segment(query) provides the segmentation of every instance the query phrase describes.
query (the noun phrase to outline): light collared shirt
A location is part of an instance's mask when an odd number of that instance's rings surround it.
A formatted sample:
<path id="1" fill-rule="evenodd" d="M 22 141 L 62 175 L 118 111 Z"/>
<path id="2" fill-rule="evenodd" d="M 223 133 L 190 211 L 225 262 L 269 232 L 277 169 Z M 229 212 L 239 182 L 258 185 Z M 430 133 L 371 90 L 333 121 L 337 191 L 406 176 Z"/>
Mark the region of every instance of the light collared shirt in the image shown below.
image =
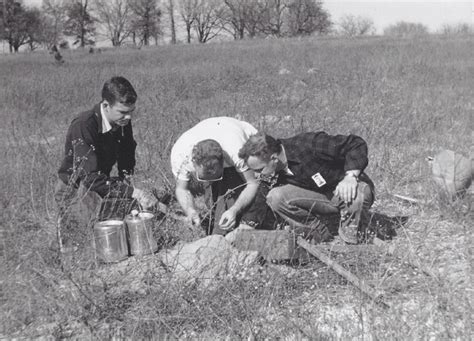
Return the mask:
<path id="1" fill-rule="evenodd" d="M 104 133 L 104 134 L 112 130 L 112 126 L 106 117 L 104 112 L 102 102 L 100 105 L 100 111 L 102 119 L 102 133 Z"/>
<path id="2" fill-rule="evenodd" d="M 250 136 L 257 133 L 257 129 L 250 124 L 230 117 L 214 117 L 203 120 L 180 136 L 172 148 L 170 158 L 172 171 L 176 179 L 185 181 L 189 181 L 193 172 L 195 172 L 194 166 L 192 160 L 192 151 L 194 146 L 199 142 L 208 139 L 215 140 L 222 147 L 224 160 L 224 168 L 235 167 L 238 173 L 243 173 L 249 169 L 243 159 L 239 158 L 238 153 Z"/>

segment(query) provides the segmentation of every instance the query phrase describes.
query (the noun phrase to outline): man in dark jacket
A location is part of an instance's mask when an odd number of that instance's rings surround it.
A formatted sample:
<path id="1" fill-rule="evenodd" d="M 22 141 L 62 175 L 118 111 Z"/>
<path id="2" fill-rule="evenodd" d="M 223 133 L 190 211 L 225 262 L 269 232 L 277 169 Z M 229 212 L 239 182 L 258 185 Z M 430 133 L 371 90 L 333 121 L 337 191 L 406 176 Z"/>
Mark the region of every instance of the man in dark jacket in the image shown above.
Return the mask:
<path id="1" fill-rule="evenodd" d="M 137 95 L 133 87 L 128 80 L 123 77 L 114 77 L 103 84 L 102 95 L 102 101 L 91 110 L 83 112 L 73 119 L 66 134 L 65 153 L 63 160 L 58 172 L 59 180 L 56 186 L 55 196 L 60 212 L 60 217 L 63 217 L 70 206 L 76 199 L 82 200 L 91 195 L 99 198 L 117 198 L 136 199 L 142 207 L 147 208 L 153 206 L 157 200 L 150 194 L 138 188 L 132 186 L 126 178 L 134 173 L 136 143 L 133 137 L 131 120 L 135 106 Z M 110 177 L 112 168 L 117 163 L 118 177 Z M 94 205 L 98 204 L 96 199 Z"/>
<path id="2" fill-rule="evenodd" d="M 361 231 L 361 221 L 374 201 L 374 184 L 364 172 L 368 162 L 366 141 L 356 135 L 329 135 L 323 131 L 312 133 L 303 133 L 290 138 L 277 140 L 263 133 L 252 135 L 239 152 L 239 156 L 246 161 L 247 165 L 270 183 L 272 188 L 267 195 L 267 204 L 294 229 L 313 229 L 317 234 L 317 241 L 324 241 L 331 238 L 321 218 L 335 214 L 340 214 L 341 218 L 338 232 L 342 240 L 351 244 L 356 244 Z"/>

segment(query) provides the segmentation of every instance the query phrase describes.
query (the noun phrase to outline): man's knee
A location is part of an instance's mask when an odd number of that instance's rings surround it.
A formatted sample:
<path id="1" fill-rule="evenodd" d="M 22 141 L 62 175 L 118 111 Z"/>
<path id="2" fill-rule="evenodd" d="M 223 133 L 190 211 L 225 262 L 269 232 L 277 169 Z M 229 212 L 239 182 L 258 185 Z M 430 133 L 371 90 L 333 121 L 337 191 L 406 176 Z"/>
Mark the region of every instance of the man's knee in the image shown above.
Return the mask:
<path id="1" fill-rule="evenodd" d="M 268 205 L 273 211 L 277 211 L 279 207 L 281 207 L 285 200 L 285 196 L 284 192 L 281 187 L 277 187 L 272 189 L 271 189 L 267 195 L 266 200 Z"/>
<path id="2" fill-rule="evenodd" d="M 374 199 L 374 196 L 372 188 L 368 184 L 364 182 L 360 182 L 358 185 L 357 195 L 356 197 L 356 201 L 360 203 L 363 207 L 367 209 L 371 207 L 373 203 Z"/>

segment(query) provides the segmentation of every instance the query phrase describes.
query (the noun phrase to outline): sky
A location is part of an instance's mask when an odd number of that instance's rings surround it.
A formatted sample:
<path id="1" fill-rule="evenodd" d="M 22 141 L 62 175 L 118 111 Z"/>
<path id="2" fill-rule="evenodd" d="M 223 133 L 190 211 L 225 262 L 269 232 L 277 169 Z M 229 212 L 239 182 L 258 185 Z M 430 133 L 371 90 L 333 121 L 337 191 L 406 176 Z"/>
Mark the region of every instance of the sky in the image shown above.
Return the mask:
<path id="1" fill-rule="evenodd" d="M 330 14 L 333 21 L 337 23 L 340 18 L 346 15 L 351 15 L 368 17 L 372 19 L 378 32 L 381 33 L 386 26 L 393 24 L 399 21 L 403 21 L 421 23 L 427 26 L 433 32 L 440 28 L 444 24 L 467 23 L 474 24 L 474 0 L 419 0 L 413 1 L 391 0 L 323 0 L 323 6 Z M 29 5 L 41 5 L 42 0 L 23 0 L 24 4 Z"/>
<path id="2" fill-rule="evenodd" d="M 343 15 L 352 15 L 368 17 L 372 19 L 379 33 L 386 27 L 399 21 L 403 21 L 421 23 L 425 25 L 432 31 L 436 31 L 444 24 L 469 23 L 474 25 L 474 0 L 469 1 L 449 0 L 424 0 L 412 1 L 390 0 L 375 0 L 369 1 L 365 0 L 325 0 L 322 5 L 331 15 L 333 21 L 337 22 Z"/>

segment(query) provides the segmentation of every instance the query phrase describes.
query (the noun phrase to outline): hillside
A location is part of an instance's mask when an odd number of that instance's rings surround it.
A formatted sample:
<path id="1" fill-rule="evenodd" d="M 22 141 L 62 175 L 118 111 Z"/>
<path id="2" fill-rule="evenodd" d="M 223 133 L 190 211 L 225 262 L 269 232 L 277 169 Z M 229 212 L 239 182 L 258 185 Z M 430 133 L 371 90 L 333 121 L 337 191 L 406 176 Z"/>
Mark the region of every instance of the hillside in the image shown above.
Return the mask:
<path id="1" fill-rule="evenodd" d="M 72 336 L 156 338 L 289 339 L 472 339 L 472 195 L 452 203 L 440 199 L 430 177 L 430 168 L 425 158 L 446 147 L 473 158 L 472 119 L 474 112 L 474 39 L 429 37 L 418 40 L 375 38 L 349 40 L 328 38 L 250 41 L 188 46 L 163 46 L 147 49 L 107 49 L 93 55 L 81 50 L 64 52 L 64 64 L 56 65 L 52 56 L 42 52 L 0 57 L 0 104 L 2 157 L 0 194 L 4 261 L 0 305 L 0 337 Z M 216 278 L 211 287 L 173 282 L 153 257 L 130 259 L 117 267 L 90 268 L 69 276 L 60 271 L 55 234 L 56 214 L 53 193 L 67 127 L 72 117 L 100 100 L 99 92 L 104 80 L 113 75 L 123 75 L 132 81 L 139 95 L 134 131 L 138 144 L 138 161 L 135 181 L 145 187 L 174 187 L 169 165 L 169 150 L 179 135 L 201 119 L 212 116 L 237 116 L 276 136 L 285 137 L 303 131 L 324 130 L 331 133 L 354 133 L 364 138 L 369 144 L 369 173 L 376 185 L 377 199 L 372 211 L 383 216 L 408 218 L 392 225 L 397 231 L 391 250 L 335 255 L 342 264 L 384 293 L 390 307 L 385 309 L 373 303 L 317 260 L 298 265 L 279 264 L 256 266 L 233 278 Z M 191 241 L 202 235 L 202 231 L 193 231 L 167 216 L 155 224 L 162 251 L 180 241 Z M 395 199 L 394 193 L 415 198 L 420 202 L 415 205 Z M 130 283 L 136 275 L 143 280 L 138 291 Z"/>

